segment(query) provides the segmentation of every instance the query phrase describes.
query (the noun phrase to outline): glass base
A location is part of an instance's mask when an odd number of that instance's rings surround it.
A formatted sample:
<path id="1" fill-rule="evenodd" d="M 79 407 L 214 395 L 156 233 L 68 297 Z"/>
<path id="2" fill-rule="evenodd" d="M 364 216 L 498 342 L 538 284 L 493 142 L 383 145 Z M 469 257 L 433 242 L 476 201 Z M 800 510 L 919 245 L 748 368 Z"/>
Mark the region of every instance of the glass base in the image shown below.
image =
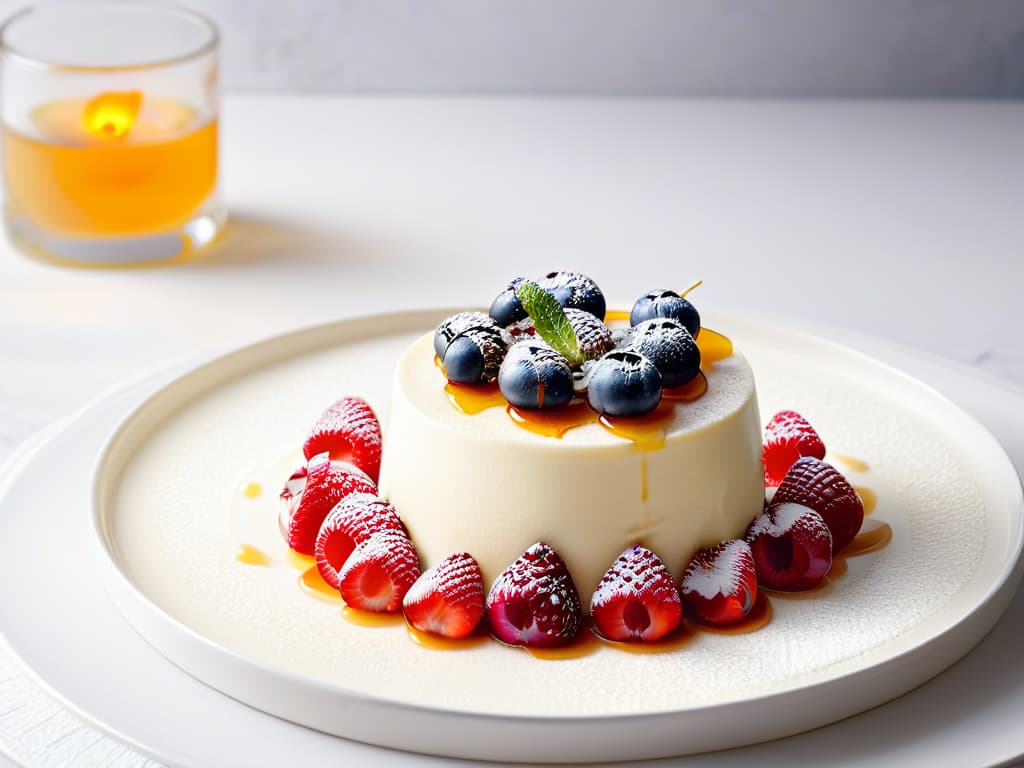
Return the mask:
<path id="1" fill-rule="evenodd" d="M 63 265 L 83 267 L 125 267 L 149 265 L 188 259 L 217 239 L 226 225 L 226 212 L 219 202 L 208 201 L 189 222 L 171 231 L 138 236 L 115 237 L 79 237 L 57 234 L 44 230 L 9 206 L 5 212 L 5 222 L 8 235 L 15 247 L 27 255 Z"/>

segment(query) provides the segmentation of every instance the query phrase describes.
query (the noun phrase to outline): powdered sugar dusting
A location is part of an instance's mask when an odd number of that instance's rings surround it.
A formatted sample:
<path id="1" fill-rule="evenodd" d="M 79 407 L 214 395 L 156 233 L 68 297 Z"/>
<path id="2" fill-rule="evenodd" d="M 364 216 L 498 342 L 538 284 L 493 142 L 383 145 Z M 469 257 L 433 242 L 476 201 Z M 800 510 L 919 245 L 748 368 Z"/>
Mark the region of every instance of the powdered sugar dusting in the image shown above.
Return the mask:
<path id="1" fill-rule="evenodd" d="M 684 593 L 695 592 L 708 601 L 719 595 L 727 596 L 737 593 L 744 575 L 753 571 L 754 563 L 749 546 L 742 540 L 731 540 L 708 550 L 702 550 L 691 562 L 682 580 L 682 589 Z"/>

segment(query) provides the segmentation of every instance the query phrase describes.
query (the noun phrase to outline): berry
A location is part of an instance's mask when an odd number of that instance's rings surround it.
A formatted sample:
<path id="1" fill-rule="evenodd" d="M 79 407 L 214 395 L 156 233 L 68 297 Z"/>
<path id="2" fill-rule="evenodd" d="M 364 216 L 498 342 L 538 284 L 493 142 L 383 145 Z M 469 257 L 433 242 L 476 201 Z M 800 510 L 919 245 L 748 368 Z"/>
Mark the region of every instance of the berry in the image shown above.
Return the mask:
<path id="1" fill-rule="evenodd" d="M 482 619 L 484 611 L 484 584 L 481 569 L 473 557 L 465 552 L 451 555 L 421 575 L 406 594 L 403 601 L 403 610 L 407 622 L 419 631 L 451 638 L 465 637 L 472 633 Z"/>
<path id="2" fill-rule="evenodd" d="M 802 591 L 815 587 L 829 570 L 832 560 L 832 541 L 829 529 L 819 514 L 809 507 L 793 503 L 773 504 L 750 525 L 745 537 L 751 548 L 759 584 L 764 588 L 787 591 Z"/>
<path id="3" fill-rule="evenodd" d="M 494 581 L 486 601 L 487 616 L 494 636 L 506 644 L 545 648 L 563 646 L 575 639 L 581 626 L 582 612 L 579 596 L 571 576 L 564 562 L 549 545 L 539 542 L 531 546 Z"/>
<path id="4" fill-rule="evenodd" d="M 615 345 L 610 329 L 596 316 L 583 310 L 568 307 L 565 312 L 567 318 L 574 331 L 580 348 L 587 359 L 595 359 L 612 350 Z"/>
<path id="5" fill-rule="evenodd" d="M 377 493 L 376 485 L 364 472 L 351 464 L 331 461 L 327 453 L 321 453 L 308 460 L 304 475 L 301 469 L 292 475 L 281 494 L 285 507 L 279 519 L 279 524 L 288 546 L 297 552 L 314 556 L 316 539 L 321 526 L 330 511 L 342 500 L 353 493 Z"/>
<path id="6" fill-rule="evenodd" d="M 328 407 L 317 420 L 303 445 L 303 453 L 307 460 L 320 453 L 329 452 L 331 460 L 349 462 L 365 472 L 374 482 L 378 481 L 381 458 L 381 446 L 382 440 L 380 423 L 372 408 L 365 400 L 357 397 L 344 397 Z"/>
<path id="7" fill-rule="evenodd" d="M 516 277 L 508 285 L 494 300 L 490 308 L 489 314 L 496 324 L 503 327 L 519 322 L 527 317 L 527 313 L 517 295 L 516 290 L 521 283 L 525 281 L 525 277 Z"/>
<path id="8" fill-rule="evenodd" d="M 629 417 L 646 415 L 660 403 L 662 392 L 662 382 L 660 373 L 652 362 L 640 354 L 626 350 L 615 350 L 603 356 L 593 367 L 587 390 L 588 403 L 597 413 L 614 417 Z"/>
<path id="9" fill-rule="evenodd" d="M 791 502 L 810 507 L 822 517 L 832 536 L 833 554 L 847 545 L 859 532 L 864 516 L 864 507 L 861 499 L 843 475 L 831 465 L 814 457 L 802 457 L 791 466 L 773 498 L 773 504 Z"/>
<path id="10" fill-rule="evenodd" d="M 498 375 L 498 383 L 502 394 L 510 403 L 518 408 L 530 410 L 551 410 L 563 407 L 569 403 L 573 396 L 572 370 L 567 360 L 551 349 L 531 341 L 524 341 L 514 345 L 506 356 Z"/>
<path id="11" fill-rule="evenodd" d="M 805 418 L 795 411 L 786 410 L 776 413 L 766 426 L 763 450 L 763 461 L 765 468 L 765 481 L 767 486 L 774 487 L 781 483 L 786 473 L 796 460 L 805 455 L 823 459 L 826 452 L 825 446 L 818 434 Z"/>
<path id="12" fill-rule="evenodd" d="M 355 493 L 345 498 L 331 510 L 320 527 L 315 543 L 314 554 L 318 570 L 325 582 L 335 589 L 339 589 L 338 572 L 356 547 L 378 532 L 389 530 L 405 534 L 405 528 L 391 504 L 368 493 Z"/>
<path id="13" fill-rule="evenodd" d="M 450 381 L 462 384 L 478 384 L 491 382 L 496 378 L 507 349 L 502 333 L 497 328 L 477 327 L 468 330 L 455 337 L 449 344 L 442 359 L 445 374 Z"/>
<path id="14" fill-rule="evenodd" d="M 690 332 L 678 321 L 665 318 L 652 318 L 637 325 L 630 336 L 625 348 L 638 353 L 649 359 L 656 367 L 661 375 L 663 388 L 679 387 L 691 381 L 700 372 L 701 356 L 700 351 Z"/>
<path id="15" fill-rule="evenodd" d="M 757 596 L 757 578 L 754 559 L 750 546 L 744 541 L 735 539 L 723 542 L 713 547 L 701 549 L 690 562 L 683 576 L 680 588 L 685 606 L 690 615 L 707 624 L 718 625 L 730 624 L 741 620 L 753 609 Z"/>
<path id="16" fill-rule="evenodd" d="M 604 575 L 592 597 L 590 611 L 596 630 L 608 640 L 632 642 L 658 640 L 677 627 L 682 617 L 682 604 L 671 573 L 657 555 L 642 546 L 635 545 L 622 553 Z"/>
<path id="17" fill-rule="evenodd" d="M 497 324 L 488 316 L 480 312 L 462 312 L 445 319 L 436 329 L 434 339 L 434 349 L 437 357 L 443 359 L 445 351 L 452 340 L 466 331 L 475 328 L 497 328 Z"/>
<path id="18" fill-rule="evenodd" d="M 552 271 L 536 282 L 540 287 L 552 295 L 564 309 L 573 308 L 585 311 L 603 320 L 606 310 L 606 302 L 603 294 L 595 282 L 588 277 L 579 273 L 567 271 Z"/>
<path id="19" fill-rule="evenodd" d="M 630 325 L 636 326 L 645 321 L 658 317 L 672 319 L 682 324 L 695 339 L 699 335 L 700 327 L 700 316 L 697 310 L 688 300 L 671 290 L 651 290 L 635 302 L 630 313 Z"/>
<path id="20" fill-rule="evenodd" d="M 410 540 L 404 534 L 387 530 L 372 535 L 356 547 L 338 573 L 341 594 L 347 606 L 366 611 L 391 613 L 399 611 L 405 595 L 420 575 L 418 557 Z"/>

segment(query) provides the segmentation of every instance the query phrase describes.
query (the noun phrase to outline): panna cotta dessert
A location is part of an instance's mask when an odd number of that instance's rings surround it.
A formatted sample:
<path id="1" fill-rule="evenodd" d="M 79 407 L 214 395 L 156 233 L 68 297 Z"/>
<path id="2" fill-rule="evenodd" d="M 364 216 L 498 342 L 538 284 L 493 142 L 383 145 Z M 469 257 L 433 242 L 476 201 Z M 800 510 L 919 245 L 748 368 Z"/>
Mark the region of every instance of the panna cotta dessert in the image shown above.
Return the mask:
<path id="1" fill-rule="evenodd" d="M 664 639 L 687 619 L 715 627 L 753 619 L 760 589 L 804 592 L 822 583 L 837 553 L 856 537 L 864 517 L 863 502 L 841 473 L 823 461 L 826 447 L 812 426 L 794 410 L 776 413 L 762 432 L 753 372 L 727 338 L 702 326 L 687 291 L 650 290 L 626 312 L 607 312 L 603 293 L 590 278 L 575 272 L 553 272 L 537 280 L 515 278 L 495 299 L 488 312 L 459 312 L 411 344 L 396 363 L 386 435 L 369 402 L 346 396 L 323 411 L 303 446 L 305 462 L 285 484 L 279 525 L 290 549 L 313 558 L 326 590 L 336 590 L 349 610 L 402 614 L 412 631 L 453 640 L 485 628 L 500 642 L 541 650 L 569 645 L 589 624 L 595 636 L 614 643 L 650 643 Z M 775 489 L 766 507 L 766 487 Z"/>
<path id="2" fill-rule="evenodd" d="M 694 402 L 666 400 L 656 423 L 619 419 L 620 432 L 593 417 L 586 403 L 570 407 L 562 419 L 517 422 L 500 394 L 478 412 L 464 412 L 457 404 L 458 393 L 436 365 L 431 333 L 410 345 L 396 366 L 380 478 L 380 494 L 398 508 L 425 566 L 432 566 L 454 551 L 470 551 L 480 564 L 487 586 L 534 541 L 545 541 L 561 555 L 581 592 L 591 593 L 615 557 L 631 544 L 641 544 L 657 552 L 678 579 L 696 550 L 742 534 L 763 508 L 764 472 L 761 460 L 761 429 L 753 373 L 738 352 L 707 367 L 707 391 Z"/>

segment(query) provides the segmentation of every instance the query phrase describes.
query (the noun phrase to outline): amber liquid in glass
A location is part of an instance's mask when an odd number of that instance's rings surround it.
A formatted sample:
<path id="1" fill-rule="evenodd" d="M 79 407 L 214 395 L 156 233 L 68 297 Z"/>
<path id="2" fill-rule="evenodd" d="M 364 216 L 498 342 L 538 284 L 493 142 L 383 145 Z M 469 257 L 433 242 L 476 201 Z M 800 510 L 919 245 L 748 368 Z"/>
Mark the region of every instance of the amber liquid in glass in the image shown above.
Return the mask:
<path id="1" fill-rule="evenodd" d="M 65 100 L 38 106 L 29 117 L 37 135 L 27 136 L 5 125 L 3 131 L 4 172 L 8 203 L 17 213 L 52 233 L 81 237 L 135 236 L 168 231 L 187 223 L 215 189 L 217 173 L 217 119 L 201 119 L 194 109 L 175 102 L 144 98 L 140 92 L 102 94 L 91 100 Z"/>

